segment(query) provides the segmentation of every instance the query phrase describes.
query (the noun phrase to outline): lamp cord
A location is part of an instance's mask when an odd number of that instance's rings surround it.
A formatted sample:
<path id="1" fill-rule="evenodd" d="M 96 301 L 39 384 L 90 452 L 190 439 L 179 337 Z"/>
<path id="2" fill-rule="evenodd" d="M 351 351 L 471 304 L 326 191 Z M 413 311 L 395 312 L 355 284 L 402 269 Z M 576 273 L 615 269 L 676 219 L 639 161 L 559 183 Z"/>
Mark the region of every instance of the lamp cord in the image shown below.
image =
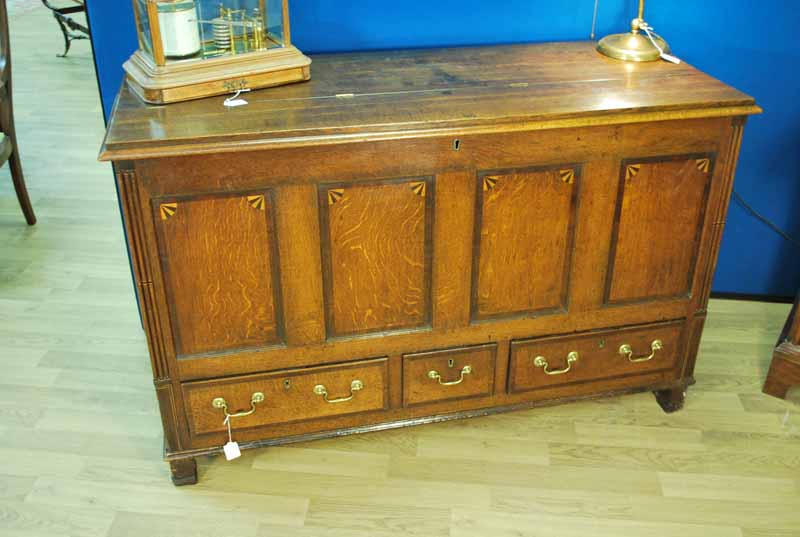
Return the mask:
<path id="1" fill-rule="evenodd" d="M 744 199 L 735 189 L 733 195 L 734 200 L 752 216 L 761 222 L 785 240 L 800 250 L 800 241 L 799 241 L 788 234 L 769 219 L 762 215 L 749 204 Z"/>
<path id="2" fill-rule="evenodd" d="M 598 8 L 599 0 L 595 0 L 594 5 L 593 17 L 592 22 L 592 26 L 591 31 L 590 38 L 593 42 L 595 40 L 596 32 L 595 34 L 598 11 Z"/>

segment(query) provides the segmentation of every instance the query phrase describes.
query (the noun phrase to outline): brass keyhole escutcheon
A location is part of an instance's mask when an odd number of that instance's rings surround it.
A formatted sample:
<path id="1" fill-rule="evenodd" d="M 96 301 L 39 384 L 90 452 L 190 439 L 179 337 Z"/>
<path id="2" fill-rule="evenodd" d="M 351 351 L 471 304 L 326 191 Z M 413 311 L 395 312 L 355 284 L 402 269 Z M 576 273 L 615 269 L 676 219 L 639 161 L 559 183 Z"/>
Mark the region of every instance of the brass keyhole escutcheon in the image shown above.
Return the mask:
<path id="1" fill-rule="evenodd" d="M 459 139 L 454 139 L 452 145 L 453 152 L 454 151 L 460 151 L 461 147 L 461 140 Z"/>
<path id="2" fill-rule="evenodd" d="M 284 389 L 289 390 L 291 387 L 291 383 L 290 379 L 286 379 L 283 381 L 283 385 Z"/>
<path id="3" fill-rule="evenodd" d="M 448 359 L 448 368 L 453 368 L 455 366 L 455 362 L 454 359 Z"/>

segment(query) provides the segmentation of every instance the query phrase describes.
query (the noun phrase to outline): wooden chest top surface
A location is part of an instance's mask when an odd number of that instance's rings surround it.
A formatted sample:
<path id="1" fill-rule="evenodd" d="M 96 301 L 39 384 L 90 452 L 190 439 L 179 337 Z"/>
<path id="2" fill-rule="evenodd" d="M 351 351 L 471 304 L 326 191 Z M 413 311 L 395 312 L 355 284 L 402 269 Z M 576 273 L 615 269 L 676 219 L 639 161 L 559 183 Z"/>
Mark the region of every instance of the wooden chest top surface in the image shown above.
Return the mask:
<path id="1" fill-rule="evenodd" d="M 543 44 L 313 55 L 312 81 L 247 93 L 248 106 L 227 109 L 219 97 L 161 106 L 146 105 L 124 85 L 117 100 L 101 155 L 103 161 L 246 149 L 470 132 L 574 126 L 695 117 L 746 115 L 760 112 L 753 98 L 683 63 L 677 66 L 666 62 L 628 63 L 607 58 L 596 52 L 592 41 Z"/>

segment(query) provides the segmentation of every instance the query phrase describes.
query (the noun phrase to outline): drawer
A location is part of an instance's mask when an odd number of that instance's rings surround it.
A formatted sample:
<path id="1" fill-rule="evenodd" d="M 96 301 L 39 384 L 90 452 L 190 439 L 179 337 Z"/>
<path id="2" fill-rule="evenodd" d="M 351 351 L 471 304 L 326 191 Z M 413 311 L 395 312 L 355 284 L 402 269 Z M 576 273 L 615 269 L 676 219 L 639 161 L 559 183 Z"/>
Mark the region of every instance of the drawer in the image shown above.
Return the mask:
<path id="1" fill-rule="evenodd" d="M 387 358 L 382 358 L 351 363 L 302 369 L 279 371 L 265 374 L 219 380 L 185 383 L 183 389 L 192 435 L 226 431 L 225 418 L 227 412 L 231 414 L 248 414 L 233 417 L 231 422 L 234 429 L 241 429 L 387 409 L 388 401 Z"/>
<path id="2" fill-rule="evenodd" d="M 672 369 L 681 353 L 683 345 L 682 334 L 683 322 L 676 322 L 561 337 L 547 337 L 512 342 L 509 381 L 509 392 L 520 392 L 572 383 L 596 380 L 614 377 L 640 374 Z"/>
<path id="3" fill-rule="evenodd" d="M 403 403 L 405 407 L 432 402 L 492 395 L 497 347 L 496 343 L 483 345 L 403 355 Z"/>

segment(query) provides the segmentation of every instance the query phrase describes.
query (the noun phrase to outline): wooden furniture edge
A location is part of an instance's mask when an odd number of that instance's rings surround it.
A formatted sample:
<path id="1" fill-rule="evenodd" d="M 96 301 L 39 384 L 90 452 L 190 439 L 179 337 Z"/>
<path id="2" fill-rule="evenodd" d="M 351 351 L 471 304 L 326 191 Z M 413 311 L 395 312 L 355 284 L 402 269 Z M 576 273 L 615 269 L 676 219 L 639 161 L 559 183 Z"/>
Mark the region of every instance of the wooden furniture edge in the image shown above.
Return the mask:
<path id="1" fill-rule="evenodd" d="M 353 133 L 346 132 L 301 136 L 278 136 L 271 138 L 227 137 L 223 140 L 214 138 L 198 141 L 176 142 L 159 145 L 155 142 L 136 144 L 123 144 L 119 149 L 109 143 L 106 134 L 98 159 L 102 161 L 131 160 L 274 149 L 282 149 L 326 145 L 439 137 L 458 135 L 475 135 L 568 128 L 601 126 L 662 121 L 750 116 L 762 113 L 762 108 L 754 104 L 724 107 L 652 111 L 641 113 L 612 113 L 586 117 L 578 115 L 505 123 L 490 121 L 460 126 L 445 126 L 427 129 L 415 129 Z"/>

